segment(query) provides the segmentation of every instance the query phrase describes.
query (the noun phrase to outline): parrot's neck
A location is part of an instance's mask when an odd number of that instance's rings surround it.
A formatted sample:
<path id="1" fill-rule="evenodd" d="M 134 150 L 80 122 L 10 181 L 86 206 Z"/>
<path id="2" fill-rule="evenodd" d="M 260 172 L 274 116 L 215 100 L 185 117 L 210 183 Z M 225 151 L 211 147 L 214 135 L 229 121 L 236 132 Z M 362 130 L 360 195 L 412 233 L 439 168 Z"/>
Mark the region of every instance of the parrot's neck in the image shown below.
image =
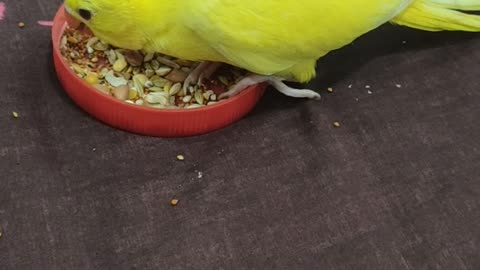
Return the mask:
<path id="1" fill-rule="evenodd" d="M 133 9 L 136 9 L 136 13 L 139 19 L 145 26 L 149 28 L 153 26 L 158 30 L 164 30 L 168 28 L 177 21 L 178 21 L 183 13 L 185 2 L 189 1 L 157 0 L 144 0 L 142 1 L 132 1 Z"/>

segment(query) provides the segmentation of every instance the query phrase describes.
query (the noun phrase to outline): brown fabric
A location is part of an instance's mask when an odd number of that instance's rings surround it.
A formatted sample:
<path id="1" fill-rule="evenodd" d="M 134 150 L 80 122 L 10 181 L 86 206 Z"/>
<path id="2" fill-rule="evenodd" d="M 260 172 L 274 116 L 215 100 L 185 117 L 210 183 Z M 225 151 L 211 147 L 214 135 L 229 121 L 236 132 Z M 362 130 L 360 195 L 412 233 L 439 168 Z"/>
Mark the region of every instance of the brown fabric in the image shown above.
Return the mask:
<path id="1" fill-rule="evenodd" d="M 0 269 L 356 269 L 480 269 L 479 249 L 480 241 L 480 126 L 480 35 L 460 33 L 427 33 L 387 25 L 361 38 L 354 45 L 334 53 L 319 62 L 317 79 L 309 85 L 323 94 L 320 102 L 290 99 L 271 90 L 248 117 L 230 127 L 208 135 L 184 139 L 166 139 L 142 137 L 115 130 L 94 120 L 71 102 L 61 89 L 52 68 L 49 29 L 37 25 L 35 21 L 51 19 L 59 3 L 55 1 L 7 1 L 7 17 L 1 22 L 0 109 L 0 226 L 4 234 L 0 239 Z M 177 208 L 168 205 L 172 198 L 180 199 Z M 180 152 L 186 156 L 184 163 L 174 160 Z M 19 20 L 27 22 L 24 29 L 16 28 Z M 11 118 L 11 111 L 19 111 L 20 119 Z M 341 122 L 341 128 L 332 128 L 333 121 Z M 334 87 L 333 95 L 325 91 L 326 87 Z"/>

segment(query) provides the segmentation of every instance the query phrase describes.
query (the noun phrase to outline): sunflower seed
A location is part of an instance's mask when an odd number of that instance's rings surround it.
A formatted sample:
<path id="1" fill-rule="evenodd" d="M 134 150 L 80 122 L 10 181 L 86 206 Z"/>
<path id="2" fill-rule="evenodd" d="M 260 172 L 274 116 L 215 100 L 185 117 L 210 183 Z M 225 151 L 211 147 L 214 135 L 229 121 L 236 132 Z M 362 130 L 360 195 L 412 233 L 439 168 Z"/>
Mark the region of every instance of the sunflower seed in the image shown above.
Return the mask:
<path id="1" fill-rule="evenodd" d="M 157 69 L 156 68 L 155 73 L 160 76 L 164 76 L 171 72 L 172 70 L 172 68 L 168 67 L 161 67 Z"/>
<path id="2" fill-rule="evenodd" d="M 169 95 L 173 96 L 177 94 L 182 88 L 182 84 L 180 83 L 175 83 L 173 86 L 172 85 L 168 91 Z"/>

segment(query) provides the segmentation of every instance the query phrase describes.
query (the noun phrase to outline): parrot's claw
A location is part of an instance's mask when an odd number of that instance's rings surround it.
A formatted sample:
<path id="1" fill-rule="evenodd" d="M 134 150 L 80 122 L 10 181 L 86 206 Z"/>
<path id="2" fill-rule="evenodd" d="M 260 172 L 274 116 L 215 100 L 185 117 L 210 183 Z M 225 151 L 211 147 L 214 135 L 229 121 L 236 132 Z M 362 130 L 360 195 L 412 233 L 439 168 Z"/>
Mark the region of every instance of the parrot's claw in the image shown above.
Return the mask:
<path id="1" fill-rule="evenodd" d="M 198 85 L 202 84 L 203 80 L 203 79 L 208 78 L 207 79 L 219 68 L 221 64 L 212 62 L 210 62 L 206 61 L 201 63 L 188 75 L 183 84 L 183 90 L 186 94 L 188 89 L 191 84 L 198 84 Z"/>
<path id="2" fill-rule="evenodd" d="M 276 89 L 280 92 L 287 96 L 299 98 L 320 99 L 320 95 L 314 91 L 307 89 L 298 89 L 287 86 L 283 81 L 284 79 L 278 77 L 272 76 L 253 75 L 249 75 L 238 82 L 233 86 L 226 92 L 219 95 L 219 98 L 222 99 L 233 97 L 248 87 L 257 84 L 267 82 Z"/>

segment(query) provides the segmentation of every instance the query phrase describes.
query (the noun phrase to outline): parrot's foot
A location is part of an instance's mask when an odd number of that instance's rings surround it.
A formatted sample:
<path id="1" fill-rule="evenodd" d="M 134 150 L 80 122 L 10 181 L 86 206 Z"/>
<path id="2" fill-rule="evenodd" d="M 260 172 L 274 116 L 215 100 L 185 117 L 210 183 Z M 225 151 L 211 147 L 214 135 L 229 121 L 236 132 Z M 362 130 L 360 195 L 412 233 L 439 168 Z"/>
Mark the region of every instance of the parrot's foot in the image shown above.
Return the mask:
<path id="1" fill-rule="evenodd" d="M 267 82 L 276 89 L 280 92 L 287 96 L 299 98 L 320 99 L 320 95 L 313 90 L 305 89 L 298 89 L 287 86 L 283 81 L 286 80 L 281 78 L 273 76 L 249 75 L 238 82 L 233 86 L 227 92 L 223 93 L 218 97 L 221 99 L 229 98 L 236 95 L 248 87 L 257 84 Z"/>
<path id="2" fill-rule="evenodd" d="M 208 78 L 219 68 L 221 64 L 219 63 L 205 61 L 201 63 L 188 75 L 183 84 L 183 90 L 186 94 L 186 92 L 191 84 L 201 84 L 204 78 Z"/>

